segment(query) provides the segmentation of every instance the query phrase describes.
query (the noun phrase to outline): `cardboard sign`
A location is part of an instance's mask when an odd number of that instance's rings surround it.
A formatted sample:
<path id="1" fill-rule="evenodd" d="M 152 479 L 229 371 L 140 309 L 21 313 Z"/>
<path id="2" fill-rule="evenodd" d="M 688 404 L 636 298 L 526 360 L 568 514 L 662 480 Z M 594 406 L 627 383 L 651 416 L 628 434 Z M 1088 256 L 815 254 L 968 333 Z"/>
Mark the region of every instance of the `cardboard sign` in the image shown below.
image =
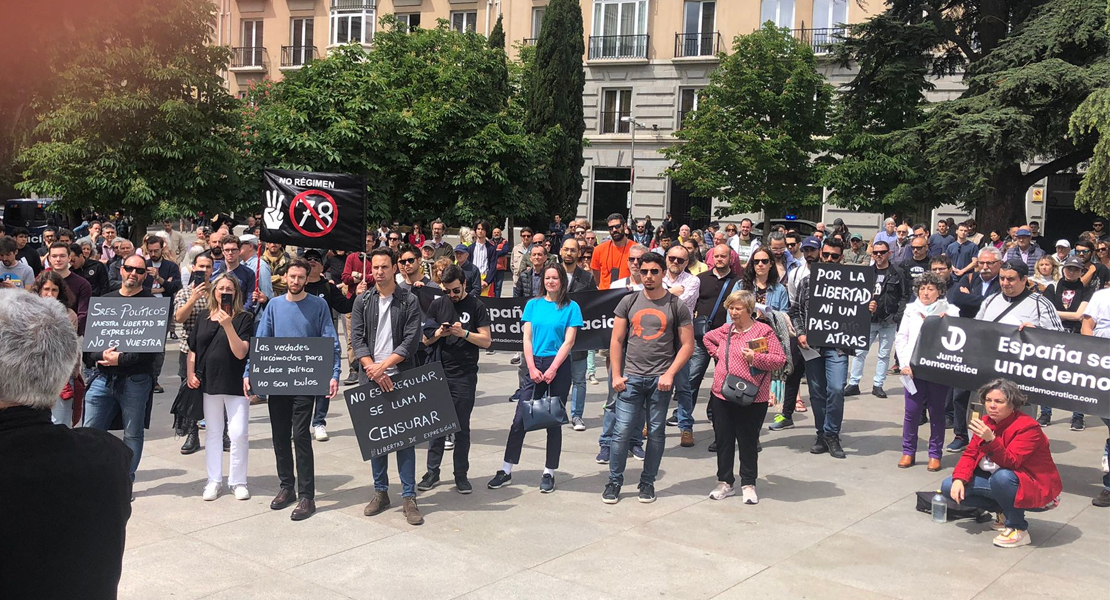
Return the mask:
<path id="1" fill-rule="evenodd" d="M 99 352 L 114 346 L 119 352 L 140 353 L 164 353 L 170 315 L 171 298 L 93 297 L 89 302 L 83 352 Z"/>
<path id="2" fill-rule="evenodd" d="M 623 297 L 629 293 L 627 290 L 605 290 L 600 291 L 577 292 L 567 295 L 571 300 L 577 302 L 582 312 L 584 325 L 577 334 L 573 350 L 578 351 L 604 349 L 608 349 L 612 332 L 615 308 Z M 523 314 L 524 307 L 531 298 L 482 298 L 482 302 L 487 306 L 491 320 L 491 349 L 520 351 L 523 343 L 523 325 L 520 320 Z"/>
<path id="3" fill-rule="evenodd" d="M 327 395 L 334 372 L 334 339 L 330 337 L 312 338 L 287 338 L 270 337 L 251 339 L 249 375 L 252 392 L 261 395 Z"/>
<path id="4" fill-rule="evenodd" d="M 925 319 L 911 363 L 915 377 L 963 389 L 974 390 L 996 378 L 1011 379 L 1022 389 L 1032 403 L 1110 419 L 1110 350 L 1105 339 L 1035 328 L 1019 331 L 1015 326 L 951 317 Z"/>
<path id="5" fill-rule="evenodd" d="M 844 348 L 852 351 L 867 348 L 870 343 L 870 324 L 871 314 L 867 307 L 874 295 L 876 286 L 876 277 L 873 267 L 824 263 L 815 263 L 810 266 L 809 284 L 810 292 L 806 324 L 807 344 L 813 348 Z"/>
<path id="6" fill-rule="evenodd" d="M 434 440 L 459 430 L 457 417 L 441 363 L 436 362 L 399 373 L 391 378 L 395 388 L 389 393 L 373 382 L 347 390 L 344 395 L 363 459 L 368 460 L 405 448 Z"/>

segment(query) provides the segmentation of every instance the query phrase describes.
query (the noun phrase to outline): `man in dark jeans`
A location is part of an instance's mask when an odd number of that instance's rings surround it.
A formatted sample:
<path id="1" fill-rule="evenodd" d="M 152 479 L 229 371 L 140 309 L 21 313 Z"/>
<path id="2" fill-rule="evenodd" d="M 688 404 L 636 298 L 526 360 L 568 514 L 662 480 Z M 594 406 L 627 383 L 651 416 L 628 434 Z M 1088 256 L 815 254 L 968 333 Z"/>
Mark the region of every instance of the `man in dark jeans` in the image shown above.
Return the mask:
<path id="1" fill-rule="evenodd" d="M 723 303 L 738 278 L 730 270 L 731 254 L 727 245 L 716 245 L 711 250 L 710 261 L 713 268 L 698 275 L 700 281 L 699 294 L 695 307 L 695 334 L 704 334 L 724 324 L 728 313 L 723 307 Z M 691 405 L 696 406 L 698 394 L 710 362 L 710 357 L 699 336 L 695 336 L 695 348 L 690 363 L 690 386 L 693 398 Z M 677 408 L 670 419 L 677 425 Z M 701 321 L 705 321 L 704 330 L 698 331 Z"/>
<path id="2" fill-rule="evenodd" d="M 475 402 L 478 370 L 479 348 L 489 348 L 491 343 L 490 320 L 486 307 L 477 297 L 467 294 L 465 287 L 465 275 L 459 266 L 452 265 L 443 270 L 440 284 L 447 295 L 436 298 L 430 305 L 423 327 L 423 341 L 442 364 L 460 427 L 454 435 L 453 472 L 457 491 L 462 494 L 470 494 L 473 488 L 468 480 L 470 439 L 470 418 Z M 427 471 L 416 488 L 421 491 L 431 490 L 440 480 L 440 468 L 445 448 L 445 436 L 432 440 L 427 459 Z"/>

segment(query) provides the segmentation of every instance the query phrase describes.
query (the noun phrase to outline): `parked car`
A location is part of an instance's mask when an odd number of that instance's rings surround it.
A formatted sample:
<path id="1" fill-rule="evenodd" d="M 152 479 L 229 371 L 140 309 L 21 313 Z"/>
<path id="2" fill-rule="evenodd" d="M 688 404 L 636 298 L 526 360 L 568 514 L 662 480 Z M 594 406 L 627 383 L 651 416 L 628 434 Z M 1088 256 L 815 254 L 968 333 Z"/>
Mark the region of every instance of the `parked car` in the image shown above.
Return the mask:
<path id="1" fill-rule="evenodd" d="M 804 236 L 811 236 L 816 230 L 816 223 L 812 221 L 795 219 L 777 218 L 779 219 L 770 219 L 766 229 L 780 225 L 784 226 L 787 230 L 794 230 Z M 757 236 L 761 239 L 766 238 L 765 223 L 761 221 L 753 225 L 752 235 Z"/>

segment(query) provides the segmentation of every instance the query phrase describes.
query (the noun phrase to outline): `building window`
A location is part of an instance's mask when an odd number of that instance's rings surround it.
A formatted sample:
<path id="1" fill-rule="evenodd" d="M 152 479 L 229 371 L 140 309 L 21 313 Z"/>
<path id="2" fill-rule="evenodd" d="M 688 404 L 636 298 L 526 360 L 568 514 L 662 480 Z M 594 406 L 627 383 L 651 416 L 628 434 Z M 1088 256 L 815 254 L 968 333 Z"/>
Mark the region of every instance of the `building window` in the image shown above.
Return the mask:
<path id="1" fill-rule="evenodd" d="M 836 28 L 841 29 L 842 25 L 848 22 L 848 0 L 814 0 L 813 6 L 812 27 L 816 29 L 829 29 Z"/>
<path id="2" fill-rule="evenodd" d="M 692 111 L 697 110 L 701 88 L 680 88 L 678 124 L 677 129 L 682 129 L 686 120 Z"/>
<path id="3" fill-rule="evenodd" d="M 603 102 L 601 116 L 601 133 L 630 133 L 630 123 L 622 121 L 622 117 L 629 117 L 632 95 L 632 90 L 625 89 L 605 90 L 603 94 Z"/>
<path id="4" fill-rule="evenodd" d="M 240 61 L 240 66 L 254 66 L 259 67 L 264 66 L 263 58 L 265 51 L 263 39 L 263 20 L 250 20 L 242 22 L 241 52 Z"/>
<path id="5" fill-rule="evenodd" d="M 761 24 L 771 20 L 777 27 L 793 28 L 795 0 L 761 0 Z"/>
<path id="6" fill-rule="evenodd" d="M 542 7 L 537 7 L 533 8 L 532 15 L 531 37 L 534 39 L 538 39 L 542 28 L 542 24 L 546 11 L 546 6 Z"/>
<path id="7" fill-rule="evenodd" d="M 459 32 L 467 32 L 472 33 L 476 32 L 477 16 L 477 11 L 462 11 L 451 13 L 451 30 Z"/>
<path id="8" fill-rule="evenodd" d="M 399 14 L 395 15 L 399 23 L 403 24 L 406 31 L 410 31 L 419 27 L 420 25 L 420 13 L 409 13 L 405 14 Z"/>
<path id="9" fill-rule="evenodd" d="M 596 59 L 629 58 L 646 58 L 648 42 L 648 0 L 595 0 L 594 5 L 593 32 L 590 39 L 589 58 Z"/>
<path id="10" fill-rule="evenodd" d="M 315 57 L 314 36 L 314 20 L 310 18 L 293 18 L 291 21 L 290 44 L 287 57 L 289 66 L 298 66 L 306 64 Z"/>
<path id="11" fill-rule="evenodd" d="M 693 229 L 703 229 L 708 225 L 711 219 L 711 198 L 695 196 L 691 191 L 683 188 L 672 180 L 668 178 L 669 192 L 669 211 L 673 216 L 676 223 L 683 223 L 688 225 Z"/>
<path id="12" fill-rule="evenodd" d="M 607 217 L 612 213 L 628 214 L 628 195 L 631 189 L 631 169 L 626 167 L 599 167 L 595 169 L 592 194 L 592 224 L 595 229 L 604 230 L 607 226 Z"/>
<path id="13" fill-rule="evenodd" d="M 680 56 L 688 57 L 695 56 L 712 56 L 719 50 L 716 46 L 717 37 L 715 29 L 715 1 L 687 1 L 684 6 L 683 30 L 681 40 Z"/>
<path id="14" fill-rule="evenodd" d="M 375 18 L 374 6 L 372 2 L 353 0 L 332 0 L 330 45 L 337 45 L 351 43 L 369 44 L 372 40 Z"/>

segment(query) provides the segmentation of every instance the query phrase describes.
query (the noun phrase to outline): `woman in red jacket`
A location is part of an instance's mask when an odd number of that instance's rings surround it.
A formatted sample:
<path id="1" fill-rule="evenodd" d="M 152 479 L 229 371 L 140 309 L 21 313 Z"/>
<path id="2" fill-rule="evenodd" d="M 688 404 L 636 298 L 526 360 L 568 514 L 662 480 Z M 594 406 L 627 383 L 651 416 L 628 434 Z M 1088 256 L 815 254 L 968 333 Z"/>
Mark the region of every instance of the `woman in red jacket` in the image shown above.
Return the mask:
<path id="1" fill-rule="evenodd" d="M 942 483 L 942 492 L 954 501 L 1001 514 L 993 526 L 999 533 L 992 542 L 999 547 L 1017 547 L 1031 543 L 1025 510 L 1055 508 L 1063 485 L 1051 455 L 1048 441 L 1035 419 L 1018 410 L 1026 403 L 1026 398 L 1016 384 L 1006 379 L 994 379 L 978 391 L 986 413 L 981 419 L 969 420 L 968 427 L 975 434 L 951 476 Z"/>

